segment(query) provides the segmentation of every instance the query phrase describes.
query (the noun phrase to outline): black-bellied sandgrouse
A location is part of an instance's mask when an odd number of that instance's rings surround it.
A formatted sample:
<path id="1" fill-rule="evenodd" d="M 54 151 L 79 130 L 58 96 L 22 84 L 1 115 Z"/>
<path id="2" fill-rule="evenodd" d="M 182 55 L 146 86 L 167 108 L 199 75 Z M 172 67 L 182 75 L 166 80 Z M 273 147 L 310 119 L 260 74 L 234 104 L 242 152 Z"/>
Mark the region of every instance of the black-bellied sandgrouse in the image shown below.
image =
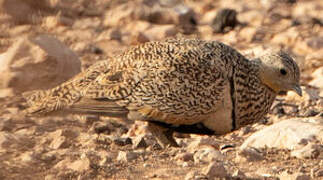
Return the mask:
<path id="1" fill-rule="evenodd" d="M 174 146 L 174 139 L 163 126 L 180 131 L 191 132 L 196 132 L 198 128 L 197 124 L 207 129 L 204 133 L 224 134 L 239 128 L 245 125 L 259 121 L 269 110 L 277 94 L 291 90 L 301 95 L 302 91 L 299 85 L 300 74 L 298 66 L 291 57 L 282 51 L 268 54 L 253 60 L 248 59 L 231 47 L 216 41 L 207 41 L 192 39 L 170 39 L 163 42 L 150 42 L 134 47 L 111 59 L 97 62 L 86 70 L 70 80 L 52 89 L 44 91 L 34 91 L 23 94 L 30 107 L 24 111 L 29 114 L 45 114 L 56 111 L 83 113 L 92 113 L 110 116 L 125 117 L 131 120 L 138 120 L 149 121 L 154 134 L 159 134 L 157 138 L 164 144 L 170 143 Z"/>

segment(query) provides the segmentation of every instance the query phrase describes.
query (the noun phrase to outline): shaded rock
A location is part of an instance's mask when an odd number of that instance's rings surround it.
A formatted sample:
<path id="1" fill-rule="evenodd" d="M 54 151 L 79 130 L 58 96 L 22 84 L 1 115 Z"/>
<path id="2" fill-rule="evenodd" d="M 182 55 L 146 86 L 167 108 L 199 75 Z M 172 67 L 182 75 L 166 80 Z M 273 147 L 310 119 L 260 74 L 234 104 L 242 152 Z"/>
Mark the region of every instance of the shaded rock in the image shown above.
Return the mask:
<path id="1" fill-rule="evenodd" d="M 95 133 L 99 134 L 103 133 L 106 134 L 110 134 L 111 132 L 111 128 L 112 128 L 110 124 L 106 122 L 95 122 L 93 125 L 93 129 Z"/>
<path id="2" fill-rule="evenodd" d="M 128 137 L 117 137 L 113 138 L 113 140 L 114 144 L 121 146 L 126 146 L 124 145 L 132 144 L 132 140 Z"/>
<path id="3" fill-rule="evenodd" d="M 20 93 L 26 91 L 38 89 L 46 89 L 51 88 L 69 79 L 76 74 L 80 72 L 81 68 L 81 63 L 76 54 L 54 37 L 46 35 L 41 35 L 34 38 L 31 37 L 27 39 L 21 39 L 14 44 L 8 51 L 1 56 L 0 63 L 0 75 L 1 79 L 0 88 L 12 88 L 15 93 Z"/>
<path id="4" fill-rule="evenodd" d="M 206 175 L 209 179 L 220 178 L 226 178 L 224 177 L 228 176 L 227 170 L 225 168 L 222 163 L 218 162 L 213 162 L 215 163 L 211 163 L 206 167 L 202 169 L 202 173 Z"/>
<path id="5" fill-rule="evenodd" d="M 255 133 L 245 140 L 240 149 L 244 149 L 248 147 L 262 148 L 266 147 L 273 148 L 278 148 L 285 149 L 283 148 L 291 149 L 295 149 L 302 140 L 306 140 L 310 141 L 316 139 L 321 142 L 323 142 L 323 119 L 319 117 L 315 117 L 311 118 L 299 118 L 284 120 L 267 127 Z"/>
<path id="6" fill-rule="evenodd" d="M 136 137 L 132 139 L 133 143 L 133 148 L 137 149 L 138 148 L 144 148 L 148 147 L 148 146 L 145 140 L 144 136 L 140 136 Z"/>
<path id="7" fill-rule="evenodd" d="M 13 144 L 18 142 L 18 141 L 17 137 L 12 134 L 4 132 L 0 132 L 0 147 L 1 151 L 5 151 L 10 148 L 11 144 L 12 146 Z"/>
<path id="8" fill-rule="evenodd" d="M 255 148 L 245 148 L 243 149 L 236 153 L 238 154 L 237 155 L 236 160 L 239 162 L 247 162 L 260 161 L 265 159 L 261 153 L 260 151 Z"/>
<path id="9" fill-rule="evenodd" d="M 221 9 L 217 14 L 216 18 L 213 21 L 212 26 L 214 30 L 214 32 L 219 33 L 223 33 L 227 31 L 227 28 L 232 29 L 238 24 L 237 17 L 237 13 L 235 10 L 231 9 Z"/>
<path id="10" fill-rule="evenodd" d="M 126 162 L 126 163 L 131 161 L 137 158 L 138 156 L 138 154 L 134 152 L 129 152 L 121 151 L 118 153 L 117 160 L 117 161 Z"/>
<path id="11" fill-rule="evenodd" d="M 223 155 L 222 155 L 220 151 L 213 149 L 215 148 L 208 147 L 204 147 L 206 148 L 199 149 L 194 155 L 194 162 L 197 163 L 201 163 L 217 161 L 223 161 L 225 159 Z"/>

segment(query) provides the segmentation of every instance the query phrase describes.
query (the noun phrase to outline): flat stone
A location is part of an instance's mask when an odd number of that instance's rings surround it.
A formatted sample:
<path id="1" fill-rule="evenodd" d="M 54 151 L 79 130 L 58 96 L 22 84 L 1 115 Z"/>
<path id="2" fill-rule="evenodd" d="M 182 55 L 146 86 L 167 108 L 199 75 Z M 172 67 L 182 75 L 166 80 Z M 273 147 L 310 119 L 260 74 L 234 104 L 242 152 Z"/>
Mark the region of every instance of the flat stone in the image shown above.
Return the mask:
<path id="1" fill-rule="evenodd" d="M 310 141 L 316 139 L 321 142 L 323 142 L 323 118 L 319 117 L 313 117 L 311 118 L 300 118 L 290 119 L 284 120 L 269 126 L 255 133 L 245 140 L 245 141 L 240 148 L 244 149 L 248 147 L 263 148 L 267 147 L 272 148 L 290 149 L 292 150 L 296 148 L 302 140 L 306 140 Z"/>

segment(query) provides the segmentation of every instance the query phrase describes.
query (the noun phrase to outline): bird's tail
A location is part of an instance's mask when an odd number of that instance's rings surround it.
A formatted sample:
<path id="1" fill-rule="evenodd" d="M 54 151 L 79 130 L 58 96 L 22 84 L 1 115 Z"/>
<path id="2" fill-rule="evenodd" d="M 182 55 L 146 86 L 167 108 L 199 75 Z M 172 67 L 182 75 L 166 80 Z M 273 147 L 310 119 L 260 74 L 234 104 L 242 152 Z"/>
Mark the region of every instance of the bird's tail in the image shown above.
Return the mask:
<path id="1" fill-rule="evenodd" d="M 74 89 L 71 83 L 65 83 L 52 89 L 46 90 L 38 90 L 26 92 L 22 94 L 27 103 L 28 107 L 28 108 L 24 110 L 24 113 L 28 115 L 42 115 L 47 114 L 51 112 L 58 111 L 66 108 L 72 104 L 79 100 L 80 96 L 79 92 Z"/>
<path id="2" fill-rule="evenodd" d="M 44 112 L 44 113 L 48 111 L 46 107 L 46 102 L 45 104 L 46 99 L 49 95 L 48 91 L 36 90 L 32 91 L 29 91 L 22 94 L 27 103 L 28 107 L 29 106 L 24 112 L 27 114 L 35 114 Z"/>

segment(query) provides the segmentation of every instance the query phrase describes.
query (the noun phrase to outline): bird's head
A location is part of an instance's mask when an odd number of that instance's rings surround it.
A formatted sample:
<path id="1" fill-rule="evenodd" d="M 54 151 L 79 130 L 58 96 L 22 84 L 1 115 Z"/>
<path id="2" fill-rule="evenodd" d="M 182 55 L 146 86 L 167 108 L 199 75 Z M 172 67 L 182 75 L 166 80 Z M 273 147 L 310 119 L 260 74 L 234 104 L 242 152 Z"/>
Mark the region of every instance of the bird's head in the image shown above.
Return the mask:
<path id="1" fill-rule="evenodd" d="M 299 68 L 295 61 L 284 51 L 279 51 L 277 52 L 271 52 L 264 55 L 258 58 L 260 62 L 260 69 L 259 73 L 261 81 L 278 94 L 285 94 L 290 90 L 295 92 L 302 97 L 302 91 L 299 83 L 300 77 L 300 73 Z"/>

